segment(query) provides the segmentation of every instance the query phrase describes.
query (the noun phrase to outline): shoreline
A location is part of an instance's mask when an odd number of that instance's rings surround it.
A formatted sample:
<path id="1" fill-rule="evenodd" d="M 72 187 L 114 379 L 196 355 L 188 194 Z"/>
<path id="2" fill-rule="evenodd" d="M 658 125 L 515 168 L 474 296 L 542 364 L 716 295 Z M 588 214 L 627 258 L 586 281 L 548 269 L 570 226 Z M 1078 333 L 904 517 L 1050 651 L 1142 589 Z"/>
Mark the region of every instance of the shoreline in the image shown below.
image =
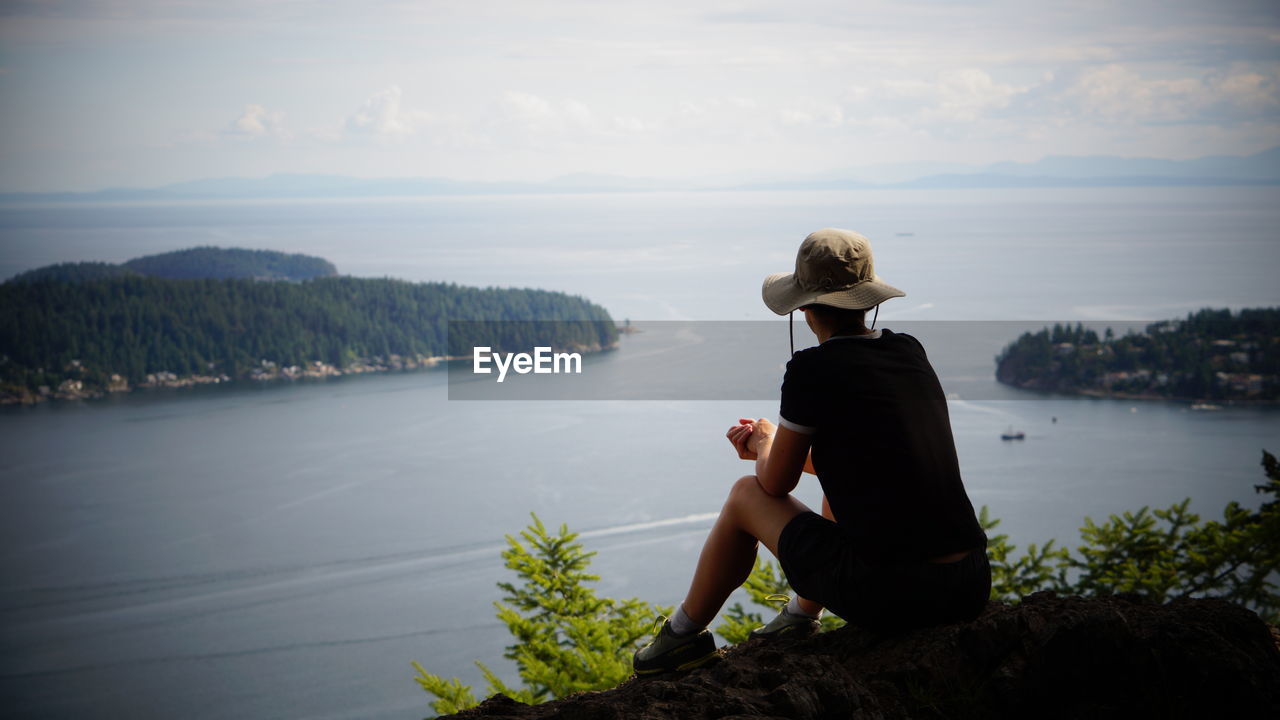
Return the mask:
<path id="1" fill-rule="evenodd" d="M 150 390 L 191 388 L 201 386 L 250 382 L 259 383 L 323 379 L 370 374 L 426 370 L 444 366 L 451 362 L 472 360 L 472 355 L 458 356 L 404 356 L 393 354 L 387 357 L 361 358 L 344 367 L 316 360 L 302 365 L 281 366 L 271 361 L 264 360 L 243 375 L 233 377 L 224 373 L 204 375 L 195 374 L 183 376 L 167 371 L 149 372 L 143 382 L 131 386 L 120 374 L 112 374 L 105 386 L 88 386 L 84 380 L 67 378 L 56 387 L 42 386 L 35 392 L 25 388 L 0 390 L 0 407 L 10 406 L 33 407 L 47 402 L 100 400 L 110 396 Z M 573 347 L 568 350 L 589 355 L 618 349 L 619 343 L 615 342 L 607 346 Z"/>
<path id="2" fill-rule="evenodd" d="M 201 386 L 247 382 L 268 382 L 291 381 L 435 368 L 449 361 L 465 358 L 449 356 L 427 356 L 407 357 L 392 355 L 384 361 L 380 358 L 360 359 L 344 368 L 320 361 L 312 361 L 304 365 L 281 366 L 271 361 L 264 361 L 244 375 L 233 377 L 224 373 L 204 375 L 197 374 L 181 376 L 168 371 L 149 372 L 143 382 L 131 385 L 118 374 L 111 374 L 111 380 L 104 386 L 88 387 L 83 380 L 66 379 L 55 388 L 42 385 L 36 393 L 22 387 L 20 392 L 7 391 L 0 395 L 0 406 L 18 405 L 28 407 L 52 401 L 98 400 L 113 395 L 160 389 L 180 389 Z"/>
<path id="3" fill-rule="evenodd" d="M 1147 393 L 1132 393 L 1094 389 L 1079 389 L 1071 390 L 1028 387 L 996 379 L 998 383 L 1017 390 L 1031 392 L 1042 395 L 1052 395 L 1056 394 L 1074 397 L 1087 397 L 1103 399 L 1132 400 L 1147 402 L 1156 401 L 1192 406 L 1199 405 L 1210 406 L 1202 409 L 1221 409 L 1234 406 L 1249 407 L 1273 407 L 1280 406 L 1280 400 L 1240 398 L 1224 398 L 1218 399 L 1169 396 Z"/>

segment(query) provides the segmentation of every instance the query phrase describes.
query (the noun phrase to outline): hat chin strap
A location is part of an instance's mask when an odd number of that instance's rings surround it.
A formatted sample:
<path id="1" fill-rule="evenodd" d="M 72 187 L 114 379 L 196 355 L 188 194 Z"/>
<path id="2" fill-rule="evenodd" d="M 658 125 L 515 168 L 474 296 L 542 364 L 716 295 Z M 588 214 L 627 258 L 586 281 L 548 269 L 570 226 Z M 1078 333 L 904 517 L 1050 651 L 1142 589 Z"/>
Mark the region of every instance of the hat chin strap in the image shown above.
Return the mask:
<path id="1" fill-rule="evenodd" d="M 873 320 L 869 330 L 874 330 L 875 324 L 878 317 L 878 309 L 879 305 L 877 304 L 875 307 L 875 311 L 873 315 Z"/>
<path id="2" fill-rule="evenodd" d="M 794 346 L 793 315 L 794 311 L 790 311 L 788 314 L 789 334 L 791 357 L 795 354 Z"/>

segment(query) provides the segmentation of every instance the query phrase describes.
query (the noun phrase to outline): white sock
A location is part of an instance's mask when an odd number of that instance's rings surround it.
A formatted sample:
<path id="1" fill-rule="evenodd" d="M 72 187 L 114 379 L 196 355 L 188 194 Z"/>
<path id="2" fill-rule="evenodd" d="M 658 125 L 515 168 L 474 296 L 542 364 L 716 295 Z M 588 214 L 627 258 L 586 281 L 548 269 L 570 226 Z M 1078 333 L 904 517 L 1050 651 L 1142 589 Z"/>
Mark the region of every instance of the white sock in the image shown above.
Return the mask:
<path id="1" fill-rule="evenodd" d="M 793 615 L 797 615 L 817 619 L 821 617 L 822 611 L 820 609 L 817 615 L 813 615 L 802 608 L 799 603 L 799 597 L 795 596 L 790 599 L 786 607 L 787 612 Z"/>
<path id="2" fill-rule="evenodd" d="M 705 629 L 706 625 L 696 623 L 685 613 L 682 603 L 669 620 L 670 626 L 673 633 L 679 636 L 683 636 L 693 634 L 701 631 Z"/>

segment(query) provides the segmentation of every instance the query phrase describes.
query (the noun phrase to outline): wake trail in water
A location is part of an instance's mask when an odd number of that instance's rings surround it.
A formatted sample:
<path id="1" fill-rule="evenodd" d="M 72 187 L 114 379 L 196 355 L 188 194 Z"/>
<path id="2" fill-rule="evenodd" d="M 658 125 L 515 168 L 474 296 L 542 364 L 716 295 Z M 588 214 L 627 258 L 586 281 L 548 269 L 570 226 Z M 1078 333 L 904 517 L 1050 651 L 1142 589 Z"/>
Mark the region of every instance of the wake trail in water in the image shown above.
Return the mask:
<path id="1" fill-rule="evenodd" d="M 425 567 L 445 567 L 466 565 L 483 558 L 497 558 L 508 546 L 504 543 L 481 543 L 426 550 L 409 551 L 307 564 L 258 568 L 246 568 L 214 573 L 121 579 L 96 583 L 4 589 L 3 594 L 9 599 L 0 612 L 9 612 L 135 596 L 142 600 L 158 594 L 190 592 L 190 599 L 224 595 L 241 595 L 282 586 L 329 584 L 371 574 L 416 570 Z M 699 513 L 685 516 L 596 528 L 579 533 L 580 538 L 611 538 L 661 529 L 710 523 L 719 513 Z M 171 596 L 157 602 L 170 605 L 180 599 Z M 102 611 L 118 611 L 119 607 Z"/>
<path id="2" fill-rule="evenodd" d="M 957 407 L 979 413 L 994 415 L 999 417 L 1021 421 L 1023 420 L 1022 416 L 1008 410 L 957 398 L 948 398 L 948 402 Z"/>
<path id="3" fill-rule="evenodd" d="M 707 522 L 716 519 L 719 513 L 708 513 L 692 514 L 681 517 L 637 523 L 620 525 L 581 532 L 579 536 L 584 538 L 593 537 L 601 537 L 622 534 L 639 532 L 666 527 Z"/>

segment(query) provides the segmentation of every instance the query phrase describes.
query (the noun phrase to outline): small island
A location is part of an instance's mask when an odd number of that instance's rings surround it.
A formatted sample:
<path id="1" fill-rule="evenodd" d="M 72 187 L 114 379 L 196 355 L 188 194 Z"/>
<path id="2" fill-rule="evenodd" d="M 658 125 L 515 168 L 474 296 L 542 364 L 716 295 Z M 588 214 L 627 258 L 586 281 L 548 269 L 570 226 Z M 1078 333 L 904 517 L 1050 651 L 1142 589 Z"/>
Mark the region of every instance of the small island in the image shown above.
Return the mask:
<path id="1" fill-rule="evenodd" d="M 0 404 L 31 404 L 50 399 L 80 399 L 150 387 L 180 387 L 244 380 L 287 380 L 429 367 L 449 359 L 469 356 L 472 345 L 519 353 L 541 344 L 565 351 L 597 352 L 617 345 L 619 331 L 606 309 L 580 297 L 539 289 L 465 287 L 447 283 L 416 283 L 386 278 L 340 277 L 332 264 L 320 258 L 258 250 L 196 248 L 114 264 L 68 263 L 29 271 L 0 285 Z"/>
<path id="2" fill-rule="evenodd" d="M 1117 336 L 1108 326 L 1102 336 L 1078 323 L 1074 326 L 1060 324 L 1021 336 L 996 356 L 998 382 L 1020 388 L 1046 392 L 1126 398 L 1179 400 L 1210 408 L 1214 403 L 1280 403 L 1280 307 L 1238 310 L 1203 309 L 1180 320 L 1167 320 L 1147 325 L 1144 331 Z"/>
<path id="3" fill-rule="evenodd" d="M 8 281 L 14 283 L 31 283 L 49 280 L 74 283 L 122 277 L 150 277 L 170 279 L 246 279 L 303 281 L 323 277 L 334 277 L 338 275 L 336 267 L 326 259 L 302 254 L 290 254 L 274 251 L 203 246 L 136 258 L 119 264 L 96 262 L 62 263 L 39 268 L 19 274 Z"/>

